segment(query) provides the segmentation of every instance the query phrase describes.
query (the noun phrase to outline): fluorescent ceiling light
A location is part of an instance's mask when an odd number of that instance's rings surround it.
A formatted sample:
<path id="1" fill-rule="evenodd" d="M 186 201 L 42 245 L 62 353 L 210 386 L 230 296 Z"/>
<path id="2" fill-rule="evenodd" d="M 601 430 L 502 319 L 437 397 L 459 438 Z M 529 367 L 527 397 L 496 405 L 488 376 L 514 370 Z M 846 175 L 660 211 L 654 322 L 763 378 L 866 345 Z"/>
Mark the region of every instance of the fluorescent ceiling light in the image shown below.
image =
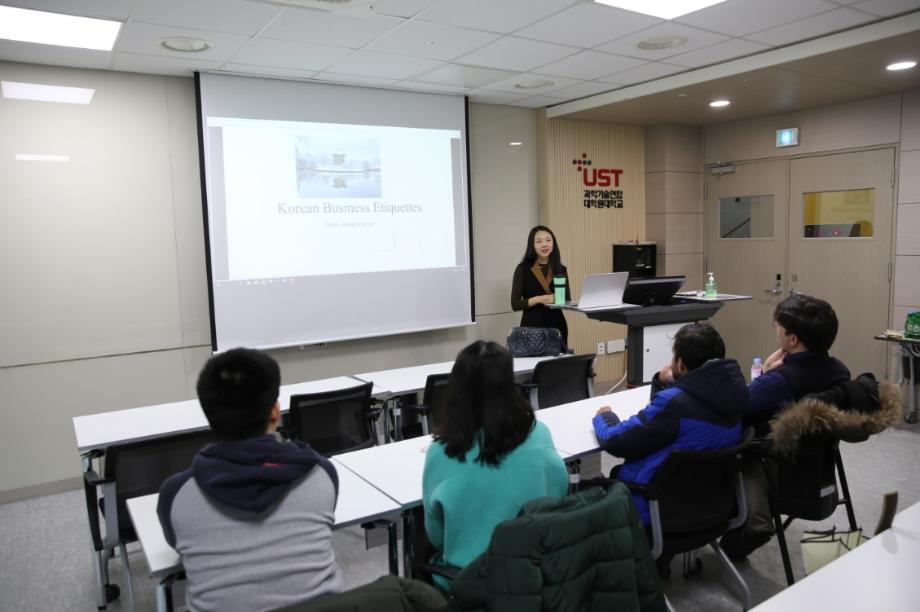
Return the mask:
<path id="1" fill-rule="evenodd" d="M 76 104 L 89 104 L 92 100 L 95 90 L 88 88 L 71 87 L 7 81 L 0 81 L 0 91 L 3 97 L 9 99 L 15 99 Z"/>
<path id="2" fill-rule="evenodd" d="M 902 61 L 900 62 L 892 63 L 885 68 L 890 71 L 898 71 L 910 69 L 917 65 L 917 61 Z"/>
<path id="3" fill-rule="evenodd" d="M 710 101 L 709 105 L 714 108 L 718 108 L 725 107 L 730 105 L 730 100 L 721 99 L 719 100 Z"/>
<path id="4" fill-rule="evenodd" d="M 62 162 L 66 162 L 70 160 L 70 155 L 59 155 L 37 154 L 15 154 L 14 158 L 18 161 L 39 161 Z"/>
<path id="5" fill-rule="evenodd" d="M 593 0 L 597 3 L 657 17 L 664 19 L 672 19 L 726 1 L 724 0 Z"/>
<path id="6" fill-rule="evenodd" d="M 111 51 L 121 26 L 121 22 L 53 13 L 5 6 L 0 6 L 0 38 L 17 41 L 107 51 Z"/>

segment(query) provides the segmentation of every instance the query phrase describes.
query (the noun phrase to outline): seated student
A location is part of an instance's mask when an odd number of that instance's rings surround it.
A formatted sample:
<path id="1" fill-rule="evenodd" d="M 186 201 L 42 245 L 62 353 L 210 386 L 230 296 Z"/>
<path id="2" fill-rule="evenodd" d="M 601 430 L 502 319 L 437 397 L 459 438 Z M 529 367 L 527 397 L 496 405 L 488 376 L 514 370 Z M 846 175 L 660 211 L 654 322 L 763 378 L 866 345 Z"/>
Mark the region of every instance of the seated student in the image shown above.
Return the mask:
<path id="1" fill-rule="evenodd" d="M 769 433 L 771 419 L 783 408 L 809 395 L 821 392 L 840 385 L 850 379 L 850 372 L 843 363 L 827 354 L 837 335 L 838 320 L 832 307 L 824 300 L 800 294 L 793 294 L 781 301 L 775 308 L 773 320 L 778 348 L 764 363 L 764 373 L 750 383 L 751 404 L 745 416 L 745 423 L 754 426 L 758 435 L 763 436 Z M 744 463 L 744 478 L 748 515 L 746 524 L 726 534 L 720 543 L 730 558 L 738 562 L 769 540 L 775 531 L 769 507 L 767 482 L 758 458 L 749 456 Z"/>
<path id="2" fill-rule="evenodd" d="M 525 502 L 544 496 L 560 497 L 566 495 L 568 483 L 567 471 L 555 448 L 549 429 L 536 420 L 532 410 L 515 386 L 511 354 L 497 343 L 477 341 L 460 352 L 451 372 L 446 393 L 443 417 L 426 456 L 423 475 L 423 501 L 426 533 L 431 544 L 439 551 L 432 561 L 462 568 L 486 550 L 495 526 L 516 516 Z M 439 586 L 445 587 L 444 581 L 435 576 Z"/>
<path id="3" fill-rule="evenodd" d="M 625 482 L 647 484 L 672 449 L 712 450 L 733 446 L 741 440 L 741 420 L 749 400 L 746 382 L 736 360 L 726 359 L 723 339 L 708 322 L 683 325 L 675 335 L 672 362 L 653 378 L 650 404 L 636 415 L 622 422 L 609 406 L 602 407 L 592 421 L 599 443 L 605 451 L 626 460 L 612 477 Z M 633 495 L 643 525 L 650 525 L 648 502 L 641 496 Z"/>
<path id="4" fill-rule="evenodd" d="M 168 478 L 162 486 L 157 510 L 167 541 L 180 553 L 188 580 L 187 599 L 190 610 L 249 611 L 273 609 L 343 589 L 343 580 L 332 549 L 331 536 L 338 485 L 337 473 L 331 463 L 302 442 L 281 442 L 273 435 L 280 417 L 279 401 L 280 371 L 277 363 L 263 352 L 238 347 L 209 359 L 198 377 L 197 392 L 203 410 L 218 441 L 199 451 L 190 469 Z"/>

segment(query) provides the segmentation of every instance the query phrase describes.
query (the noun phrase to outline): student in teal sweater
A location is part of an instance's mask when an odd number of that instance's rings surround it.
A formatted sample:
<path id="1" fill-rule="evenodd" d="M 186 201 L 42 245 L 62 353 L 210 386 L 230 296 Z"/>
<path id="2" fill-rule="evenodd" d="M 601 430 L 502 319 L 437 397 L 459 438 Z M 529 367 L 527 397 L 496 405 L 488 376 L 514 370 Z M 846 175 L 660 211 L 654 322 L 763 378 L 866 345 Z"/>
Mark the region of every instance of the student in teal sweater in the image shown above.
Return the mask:
<path id="1" fill-rule="evenodd" d="M 536 421 L 532 410 L 515 386 L 511 354 L 497 343 L 478 341 L 463 349 L 459 354 L 450 375 L 441 423 L 427 452 L 423 476 L 423 500 L 426 533 L 430 542 L 439 551 L 432 561 L 462 568 L 486 550 L 495 526 L 516 516 L 525 502 L 544 496 L 562 497 L 567 493 L 568 478 L 564 463 L 555 450 L 551 434 L 545 425 Z"/>

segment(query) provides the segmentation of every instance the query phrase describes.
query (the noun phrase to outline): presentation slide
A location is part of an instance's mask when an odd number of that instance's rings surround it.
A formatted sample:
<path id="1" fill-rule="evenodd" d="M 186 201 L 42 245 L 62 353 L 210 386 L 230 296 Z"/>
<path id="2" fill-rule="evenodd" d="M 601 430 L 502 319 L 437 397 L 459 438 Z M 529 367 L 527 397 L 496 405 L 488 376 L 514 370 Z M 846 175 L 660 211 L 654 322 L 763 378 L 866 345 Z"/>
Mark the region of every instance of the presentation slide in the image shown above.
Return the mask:
<path id="1" fill-rule="evenodd" d="M 268 348 L 319 343 L 469 325 L 473 320 L 466 100 L 460 97 L 199 73 L 197 83 L 210 286 L 213 350 L 220 351 L 239 346 Z"/>

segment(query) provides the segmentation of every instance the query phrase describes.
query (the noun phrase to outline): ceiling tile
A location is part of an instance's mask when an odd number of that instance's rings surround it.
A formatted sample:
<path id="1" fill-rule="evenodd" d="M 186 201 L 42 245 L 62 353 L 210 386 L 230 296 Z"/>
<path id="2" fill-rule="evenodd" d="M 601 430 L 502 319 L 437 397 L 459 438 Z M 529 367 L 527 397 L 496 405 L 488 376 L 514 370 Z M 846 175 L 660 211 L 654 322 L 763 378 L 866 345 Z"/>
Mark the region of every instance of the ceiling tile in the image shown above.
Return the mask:
<path id="1" fill-rule="evenodd" d="M 203 30 L 253 35 L 281 11 L 280 6 L 243 0 L 137 0 L 132 17 L 135 21 Z"/>
<path id="2" fill-rule="evenodd" d="M 116 50 L 151 55 L 188 59 L 190 54 L 167 50 L 160 45 L 160 40 L 171 37 L 189 37 L 203 39 L 211 43 L 211 47 L 205 51 L 194 53 L 194 57 L 199 59 L 220 61 L 227 60 L 243 46 L 249 39 L 242 35 L 158 25 L 139 22 L 129 22 L 124 29 L 116 45 Z"/>
<path id="3" fill-rule="evenodd" d="M 408 18 L 413 16 L 436 3 L 439 0 L 385 0 L 374 3 L 373 10 L 375 13 Z"/>
<path id="4" fill-rule="evenodd" d="M 657 62 L 650 62 L 640 66 L 605 77 L 597 80 L 604 82 L 613 83 L 620 85 L 626 85 L 653 80 L 679 72 L 687 70 L 684 67 Z"/>
<path id="5" fill-rule="evenodd" d="M 443 0 L 425 12 L 420 18 L 424 20 L 456 26 L 502 33 L 509 33 L 574 4 L 578 0 L 465 0 L 461 1 Z"/>
<path id="6" fill-rule="evenodd" d="M 503 91 L 509 93 L 515 93 L 522 97 L 548 94 L 553 91 L 574 85 L 580 82 L 576 79 L 541 75 L 530 73 L 522 73 L 484 87 L 481 89 Z M 515 86 L 517 84 L 526 81 L 549 81 L 553 84 L 536 89 L 523 89 Z"/>
<path id="7" fill-rule="evenodd" d="M 728 41 L 687 53 L 678 55 L 668 58 L 668 62 L 683 66 L 696 68 L 726 61 L 739 57 L 770 49 L 770 46 L 763 44 L 740 39 L 733 39 Z"/>
<path id="8" fill-rule="evenodd" d="M 573 48 L 512 37 L 505 37 L 480 49 L 457 59 L 460 63 L 477 65 L 502 69 L 526 71 L 573 54 L 578 51 Z"/>
<path id="9" fill-rule="evenodd" d="M 404 20 L 396 17 L 372 15 L 362 17 L 325 12 L 294 9 L 286 9 L 281 16 L 260 33 L 260 37 L 342 47 L 359 48 L 401 24 Z"/>
<path id="10" fill-rule="evenodd" d="M 517 72 L 453 64 L 446 64 L 434 70 L 413 78 L 414 81 L 468 88 L 477 88 L 513 76 Z"/>
<path id="11" fill-rule="evenodd" d="M 251 65 L 229 62 L 221 65 L 221 72 L 227 72 L 235 74 L 263 77 L 286 79 L 309 79 L 317 73 L 311 70 L 304 70 L 288 69 L 276 67 Z"/>
<path id="12" fill-rule="evenodd" d="M 465 87 L 458 87 L 446 85 L 425 83 L 416 81 L 408 81 L 404 80 L 396 83 L 395 87 L 408 90 L 449 94 L 461 94 L 467 92 L 469 88 Z"/>
<path id="13" fill-rule="evenodd" d="M 618 86 L 613 84 L 590 81 L 580 83 L 572 86 L 563 88 L 552 92 L 550 97 L 571 100 L 598 94 L 610 91 Z"/>
<path id="14" fill-rule="evenodd" d="M 118 52 L 112 66 L 114 70 L 165 75 L 189 76 L 196 70 L 218 69 L 222 62 L 188 58 L 179 58 L 140 54 L 125 52 Z"/>
<path id="15" fill-rule="evenodd" d="M 562 76 L 590 80 L 644 64 L 645 60 L 599 52 L 590 50 L 586 50 L 552 63 L 536 68 L 535 72 L 555 76 Z"/>
<path id="16" fill-rule="evenodd" d="M 501 92 L 486 90 L 471 90 L 466 94 L 472 102 L 488 104 L 507 104 L 523 98 L 519 95 L 509 94 Z"/>
<path id="17" fill-rule="evenodd" d="M 807 18 L 785 25 L 748 35 L 746 38 L 756 41 L 776 46 L 792 43 L 848 28 L 874 19 L 873 15 L 846 8 L 841 8 L 830 12 Z"/>
<path id="18" fill-rule="evenodd" d="M 22 8 L 65 14 L 120 20 L 126 20 L 130 15 L 133 3 L 122 0 L 82 0 L 78 3 L 71 0 L 3 0 L 2 4 Z"/>
<path id="19" fill-rule="evenodd" d="M 442 63 L 434 60 L 408 57 L 365 51 L 359 51 L 331 66 L 331 71 L 346 74 L 352 74 L 397 79 L 405 79 L 438 67 Z"/>
<path id="20" fill-rule="evenodd" d="M 322 72 L 316 74 L 312 79 L 327 82 L 366 85 L 372 86 L 389 87 L 394 85 L 397 81 L 394 79 L 387 79 L 375 77 L 341 74 L 329 72 Z"/>
<path id="21" fill-rule="evenodd" d="M 510 103 L 513 106 L 532 108 L 540 108 L 555 105 L 562 102 L 558 99 L 542 96 L 538 96 L 534 97 L 528 98 Z"/>
<path id="22" fill-rule="evenodd" d="M 601 51 L 651 60 L 662 59 L 725 41 L 729 37 L 672 22 L 666 22 L 636 33 L 596 48 Z M 682 37 L 687 39 L 686 43 L 680 46 L 657 50 L 647 50 L 641 49 L 635 46 L 643 40 L 660 37 Z"/>
<path id="23" fill-rule="evenodd" d="M 87 68 L 104 69 L 108 68 L 114 57 L 114 53 L 109 51 L 93 50 L 6 40 L 0 38 L 0 59 L 7 61 L 63 66 L 70 66 Z"/>
<path id="24" fill-rule="evenodd" d="M 837 5 L 821 0 L 729 0 L 725 2 L 674 19 L 679 22 L 732 36 L 740 36 L 774 27 L 837 8 Z"/>
<path id="25" fill-rule="evenodd" d="M 880 16 L 890 16 L 914 10 L 920 9 L 920 1 L 916 0 L 869 0 L 852 5 L 853 7 Z"/>
<path id="26" fill-rule="evenodd" d="M 447 61 L 474 50 L 496 40 L 500 36 L 497 34 L 460 28 L 422 21 L 412 21 L 380 38 L 366 47 L 371 50 Z"/>
<path id="27" fill-rule="evenodd" d="M 592 47 L 662 22 L 662 19 L 592 3 L 583 3 L 572 7 L 516 32 L 516 36 L 582 47 Z"/>
<path id="28" fill-rule="evenodd" d="M 346 57 L 354 51 L 339 47 L 325 46 L 267 39 L 256 39 L 251 41 L 231 59 L 236 63 L 291 68 L 299 70 L 320 70 L 324 69 L 334 62 Z"/>

